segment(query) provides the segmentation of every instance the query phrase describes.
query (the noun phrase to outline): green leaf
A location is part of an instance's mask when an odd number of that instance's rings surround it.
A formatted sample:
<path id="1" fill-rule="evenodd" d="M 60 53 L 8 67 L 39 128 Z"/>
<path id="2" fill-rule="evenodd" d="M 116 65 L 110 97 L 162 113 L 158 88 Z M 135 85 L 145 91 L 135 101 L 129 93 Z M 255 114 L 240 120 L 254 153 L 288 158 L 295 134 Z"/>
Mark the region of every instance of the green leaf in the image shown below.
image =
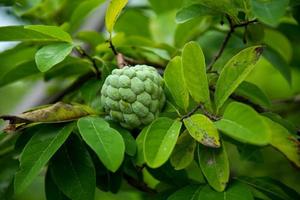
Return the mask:
<path id="1" fill-rule="evenodd" d="M 276 113 L 270 112 L 265 112 L 261 114 L 266 117 L 267 117 L 273 121 L 279 124 L 285 128 L 291 133 L 295 133 L 296 135 L 297 129 L 296 124 L 292 124 L 294 123 L 286 118 L 283 118 L 283 117 Z"/>
<path id="2" fill-rule="evenodd" d="M 145 126 L 147 127 L 144 127 L 137 137 L 136 139 L 137 149 L 136 155 L 135 157 L 135 161 L 136 165 L 141 166 L 145 163 L 144 154 L 144 146 L 143 148 L 144 143 L 144 139 L 147 132 L 149 128 L 149 126 Z"/>
<path id="3" fill-rule="evenodd" d="M 236 182 L 234 182 L 227 190 L 221 193 L 215 191 L 208 186 L 204 186 L 199 195 L 199 199 L 210 200 L 254 200 L 250 190 L 244 185 L 240 183 Z"/>
<path id="4" fill-rule="evenodd" d="M 261 149 L 256 146 L 245 144 L 238 143 L 236 146 L 239 153 L 240 159 L 244 161 L 250 161 L 259 163 L 263 163 L 264 160 L 263 155 L 261 151 Z"/>
<path id="5" fill-rule="evenodd" d="M 262 42 L 267 46 L 266 50 L 268 54 L 268 50 L 269 51 L 274 54 L 277 55 L 276 53 L 278 53 L 279 54 L 281 58 L 283 58 L 286 63 L 288 63 L 292 60 L 293 54 L 293 47 L 291 42 L 289 38 L 283 33 L 275 29 L 267 28 L 265 28 L 264 31 L 264 37 Z M 298 33 L 294 33 L 292 34 L 296 34 Z"/>
<path id="6" fill-rule="evenodd" d="M 122 136 L 125 144 L 125 151 L 128 155 L 133 156 L 135 156 L 137 149 L 137 145 L 135 139 L 132 135 L 128 130 L 123 128 L 119 126 L 114 126 L 113 124 L 112 128 L 116 129 Z"/>
<path id="7" fill-rule="evenodd" d="M 55 183 L 51 175 L 50 170 L 47 170 L 46 176 L 45 179 L 45 191 L 46 199 L 49 200 L 69 200 L 69 198 L 64 195 L 59 189 L 57 185 Z"/>
<path id="8" fill-rule="evenodd" d="M 167 200 L 198 200 L 199 198 L 199 194 L 202 188 L 202 186 L 200 185 L 189 185 L 187 186 L 182 188 L 177 191 L 170 196 L 169 196 Z"/>
<path id="9" fill-rule="evenodd" d="M 81 141 L 78 136 L 72 135 L 67 141 L 59 150 L 54 156 L 51 162 L 49 167 L 54 181 L 60 190 L 68 197 L 73 200 L 94 200 L 95 189 L 96 185 L 96 175 L 94 166 L 91 158 L 87 150 L 84 145 Z"/>
<path id="10" fill-rule="evenodd" d="M 25 29 L 24 26 L 2 26 L 4 27 L 0 27 L 0 41 L 29 41 L 50 42 L 54 42 L 61 41 L 61 39 L 46 33 L 42 33 L 34 30 L 29 29 Z"/>
<path id="11" fill-rule="evenodd" d="M 165 83 L 175 101 L 177 105 L 186 111 L 188 107 L 189 103 L 189 96 L 187 87 L 184 78 L 183 74 L 183 70 L 181 62 L 181 58 L 178 56 L 176 56 L 169 62 L 164 73 L 164 77 Z"/>
<path id="12" fill-rule="evenodd" d="M 147 171 L 156 179 L 164 183 L 178 187 L 182 187 L 187 185 L 190 184 L 190 181 L 187 174 L 186 170 L 174 170 L 174 169 L 169 162 L 165 163 L 165 164 L 158 168 L 154 169 L 147 167 Z"/>
<path id="13" fill-rule="evenodd" d="M 254 109 L 247 105 L 241 103 L 233 102 L 227 106 L 224 114 L 223 119 L 215 122 L 215 126 L 221 131 L 225 134 L 232 138 L 241 142 L 256 145 L 267 145 L 270 140 L 270 133 L 266 123 L 265 123 L 263 119 Z"/>
<path id="14" fill-rule="evenodd" d="M 61 41 L 64 41 L 70 43 L 72 42 L 72 39 L 70 35 L 62 29 L 59 27 L 55 26 L 37 25 L 28 25 L 23 27 L 25 28 L 23 29 L 27 29 L 35 31 L 39 33 L 41 33 L 57 39 Z"/>
<path id="15" fill-rule="evenodd" d="M 19 164 L 18 160 L 15 159 L 13 154 L 12 153 L 8 153 L 5 155 L 2 153 L 3 151 L 1 153 L 0 166 L 1 164 L 0 177 L 1 182 L 0 189 L 0 199 L 7 200 L 11 200 L 13 195 L 13 179 L 16 172 L 18 170 Z M 3 143 L 3 139 L 5 139 L 6 138 L 1 138 L 1 143 Z M 12 149 L 14 148 L 12 147 L 11 147 Z"/>
<path id="16" fill-rule="evenodd" d="M 211 12 L 207 8 L 200 4 L 193 4 L 191 5 L 183 8 L 176 13 L 176 22 L 179 23 L 183 23 L 200 16 L 204 16 L 210 14 Z"/>
<path id="17" fill-rule="evenodd" d="M 289 0 L 250 0 L 251 9 L 255 17 L 256 17 L 261 21 L 269 25 L 274 26 L 278 25 L 279 23 L 280 18 L 283 17 L 287 9 L 289 2 Z"/>
<path id="18" fill-rule="evenodd" d="M 196 140 L 202 144 L 206 146 L 216 148 L 220 147 L 220 142 L 219 135 L 218 131 L 211 120 L 204 115 L 200 114 L 195 114 L 190 117 L 184 119 L 184 124 L 191 136 Z"/>
<path id="19" fill-rule="evenodd" d="M 16 47 L 6 50 L 0 53 L 1 66 L 0 69 L 0 80 L 1 80 L 3 76 L 4 76 L 16 67 L 27 62 L 34 60 L 34 56 L 37 49 L 36 47 L 30 47 L 21 45 L 17 45 Z M 1 35 L 1 30 L 0 32 Z"/>
<path id="20" fill-rule="evenodd" d="M 271 103 L 268 97 L 267 96 L 259 87 L 252 83 L 245 81 L 241 83 L 235 91 L 236 94 L 247 98 L 251 101 L 258 104 L 266 107 L 270 107 Z"/>
<path id="21" fill-rule="evenodd" d="M 106 1 L 104 0 L 90 0 L 88 1 L 84 1 L 79 4 L 73 12 L 70 21 L 70 29 L 73 31 L 77 29 L 82 23 L 86 17 L 87 17 L 89 13 L 98 7 L 100 7 L 98 6 Z"/>
<path id="22" fill-rule="evenodd" d="M 288 130 L 281 125 L 277 123 L 266 117 L 263 117 L 264 121 L 266 122 L 269 127 L 271 136 L 270 137 L 270 144 L 274 147 L 280 151 L 291 161 L 297 166 L 300 167 L 300 143 L 295 136 L 291 134 Z"/>
<path id="23" fill-rule="evenodd" d="M 45 46 L 38 50 L 35 56 L 35 60 L 38 68 L 41 72 L 45 72 L 52 68 L 55 65 L 61 62 L 71 53 L 74 46 L 72 44 L 64 43 L 56 43 L 58 44 L 53 44 Z"/>
<path id="24" fill-rule="evenodd" d="M 215 98 L 215 102 L 218 111 L 224 103 L 228 98 L 235 90 L 239 85 L 239 84 L 243 82 L 248 75 L 253 69 L 263 50 L 261 46 L 254 46 L 245 49 L 240 52 L 229 60 L 226 64 L 222 70 L 216 85 Z"/>
<path id="25" fill-rule="evenodd" d="M 198 43 L 194 42 L 189 42 L 184 46 L 182 54 L 182 65 L 184 77 L 184 79 L 187 85 L 189 92 L 194 100 L 198 103 L 204 103 L 204 105 L 208 108 L 210 108 L 210 98 L 209 91 L 208 82 L 206 74 L 206 69 L 205 58 L 201 48 Z"/>
<path id="26" fill-rule="evenodd" d="M 81 98 L 84 100 L 85 104 L 86 104 L 92 107 L 96 110 L 99 110 L 99 107 L 101 107 L 101 102 L 99 102 L 99 98 L 102 86 L 101 80 L 100 80 L 96 78 L 91 78 L 83 84 L 80 88 L 79 90 L 81 95 Z M 97 104 L 95 106 L 95 103 L 99 103 Z"/>
<path id="27" fill-rule="evenodd" d="M 182 124 L 180 121 L 161 117 L 152 122 L 149 128 L 146 133 L 143 144 L 144 156 L 146 163 L 152 168 L 157 168 L 164 164 L 169 158 L 176 144 L 177 139 L 179 135 Z"/>
<path id="28" fill-rule="evenodd" d="M 129 0 L 110 0 L 110 3 L 107 9 L 105 19 L 105 23 L 107 31 L 111 34 L 112 34 L 113 29 L 117 19 L 122 10 L 126 5 L 128 1 Z"/>
<path id="29" fill-rule="evenodd" d="M 32 128 L 34 135 L 29 141 L 26 145 L 21 155 L 20 160 L 20 170 L 16 173 L 14 183 L 15 193 L 18 194 L 22 192 L 26 187 L 30 185 L 30 184 L 39 173 L 44 166 L 59 148 L 65 141 L 73 130 L 73 124 L 66 125 L 68 126 L 62 125 L 39 125 Z"/>
<path id="30" fill-rule="evenodd" d="M 196 142 L 189 134 L 187 130 L 180 135 L 178 139 L 175 147 L 173 151 L 171 156 L 170 161 L 175 170 L 180 170 L 185 168 L 191 164 L 191 163 L 194 159 L 194 152 L 196 148 Z"/>
<path id="31" fill-rule="evenodd" d="M 286 79 L 289 84 L 291 84 L 291 70 L 288 64 L 281 55 L 274 50 L 270 49 L 272 48 L 267 48 L 265 52 L 263 54 L 264 57 L 271 63 L 273 67 L 279 71 L 282 76 Z"/>
<path id="32" fill-rule="evenodd" d="M 269 181 L 262 178 L 241 177 L 240 177 L 237 177 L 236 180 L 240 182 L 258 190 L 272 199 L 285 200 L 291 200 L 294 198 L 290 198 L 288 194 L 278 186 L 275 184 Z"/>
<path id="33" fill-rule="evenodd" d="M 10 70 L 6 73 L 1 76 L 0 81 L 0 87 L 2 87 L 30 76 L 39 74 L 40 72 L 36 67 L 34 59 L 20 64 L 16 66 Z"/>
<path id="34" fill-rule="evenodd" d="M 99 158 L 105 166 L 107 168 L 111 171 L 114 172 L 119 168 L 124 158 L 125 146 L 123 139 L 119 132 L 109 126 L 109 125 L 104 119 L 97 117 L 86 117 L 79 119 L 77 124 L 80 133 L 86 143 L 95 151 Z"/>
<path id="35" fill-rule="evenodd" d="M 216 191 L 220 192 L 224 191 L 224 190 L 229 179 L 229 177 L 230 171 L 228 158 L 226 150 L 224 145 L 223 144 L 221 148 L 216 149 L 214 148 L 210 148 L 203 146 L 199 144 L 198 147 L 198 158 L 200 167 L 204 175 L 210 186 L 216 190 Z"/>
<path id="36" fill-rule="evenodd" d="M 48 81 L 53 79 L 64 78 L 62 79 L 72 76 L 79 76 L 85 74 L 86 74 L 92 71 L 92 68 L 91 63 L 84 59 L 68 56 L 68 57 L 58 64 L 45 73 L 44 72 L 44 77 L 46 81 Z"/>

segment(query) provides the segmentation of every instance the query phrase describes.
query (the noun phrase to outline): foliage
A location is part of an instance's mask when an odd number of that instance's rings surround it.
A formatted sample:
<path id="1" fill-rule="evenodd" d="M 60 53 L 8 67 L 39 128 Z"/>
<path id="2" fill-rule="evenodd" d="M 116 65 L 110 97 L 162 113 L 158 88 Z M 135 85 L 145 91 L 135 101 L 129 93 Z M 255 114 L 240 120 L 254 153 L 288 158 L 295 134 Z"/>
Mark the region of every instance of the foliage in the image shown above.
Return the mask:
<path id="1" fill-rule="evenodd" d="M 17 41 L 16 45 L 0 53 L 1 66 L 0 71 L 0 127 L 4 127 L 0 134 L 0 199 L 25 199 L 35 182 L 42 176 L 46 200 L 69 199 L 79 200 L 102 199 L 166 199 L 170 200 L 267 199 L 300 199 L 299 177 L 300 155 L 299 131 L 300 127 L 300 108 L 299 104 L 300 84 L 300 55 L 299 3 L 295 0 L 163 0 L 136 1 L 112 0 L 106 4 L 104 0 L 33 0 L 13 1 L 1 0 L 0 5 L 9 7 L 11 16 L 19 19 L 24 25 L 0 27 L 0 41 Z M 128 96 L 119 86 L 108 92 L 107 83 L 129 84 L 132 90 L 146 86 L 151 77 L 160 81 L 147 91 L 148 98 L 135 99 L 137 92 L 130 96 L 134 101 L 144 103 L 158 101 L 152 97 L 154 86 L 158 88 L 165 104 L 161 112 L 154 110 L 150 122 L 143 114 L 141 109 L 132 109 L 139 125 L 129 125 L 130 129 L 109 117 L 108 103 L 117 104 L 115 109 L 124 119 L 122 107 L 115 98 L 113 102 L 105 99 L 106 92 L 113 98 L 121 93 L 121 98 Z M 24 100 L 42 81 L 48 83 L 43 87 L 45 99 L 40 100 L 30 96 L 37 106 L 19 114 L 11 115 L 18 102 Z M 119 71 L 129 72 L 135 64 L 153 66 L 147 76 L 141 72 L 138 83 L 120 76 L 112 78 Z M 83 28 L 90 18 L 97 19 L 97 28 L 93 30 Z M 162 74 L 164 85 L 162 90 L 160 83 L 161 78 L 158 74 Z M 107 12 L 102 18 L 99 7 Z M 4 125 L 4 119 L 10 123 Z M 148 122 L 140 125 L 143 120 Z"/>

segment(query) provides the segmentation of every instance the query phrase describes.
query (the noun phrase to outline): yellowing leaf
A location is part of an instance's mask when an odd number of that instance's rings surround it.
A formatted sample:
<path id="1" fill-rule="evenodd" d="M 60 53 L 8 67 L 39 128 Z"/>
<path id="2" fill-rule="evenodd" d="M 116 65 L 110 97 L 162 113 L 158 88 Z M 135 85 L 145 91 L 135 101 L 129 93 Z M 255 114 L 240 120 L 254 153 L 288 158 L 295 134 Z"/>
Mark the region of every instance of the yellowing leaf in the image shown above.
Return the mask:
<path id="1" fill-rule="evenodd" d="M 106 12 L 105 21 L 106 28 L 109 33 L 111 34 L 112 32 L 117 19 L 122 10 L 126 5 L 128 1 L 129 0 L 111 0 Z"/>
<path id="2" fill-rule="evenodd" d="M 61 102 L 59 102 L 52 105 L 49 105 L 43 106 L 30 110 L 18 115 L 6 115 L 0 116 L 0 118 L 4 119 L 5 120 L 9 120 L 11 125 L 14 126 L 19 127 L 17 126 L 23 127 L 21 126 L 25 124 L 36 123 L 56 123 L 63 122 L 72 121 L 84 116 L 95 114 L 95 112 L 89 107 L 85 105 L 75 104 L 69 104 Z M 6 131 L 16 131 L 13 129 L 9 129 Z"/>
<path id="3" fill-rule="evenodd" d="M 225 188 L 229 179 L 229 177 L 230 171 L 228 158 L 226 150 L 224 145 L 222 145 L 222 147 L 217 149 L 205 147 L 201 145 L 198 145 L 198 156 L 199 164 L 203 173 L 209 184 L 212 187 L 219 192 L 223 192 Z"/>
<path id="4" fill-rule="evenodd" d="M 209 147 L 213 147 L 215 148 L 220 147 L 219 134 L 216 128 L 211 120 L 205 116 L 201 114 L 195 114 L 190 117 L 186 118 L 183 120 L 186 127 L 192 137 L 199 142 L 204 145 Z"/>
<path id="5" fill-rule="evenodd" d="M 266 117 L 262 117 L 267 124 L 269 126 L 271 135 L 270 140 L 270 144 L 274 147 L 280 151 L 290 160 L 297 166 L 300 167 L 300 143 L 295 136 L 290 133 L 289 132 L 289 131 L 279 124 Z"/>

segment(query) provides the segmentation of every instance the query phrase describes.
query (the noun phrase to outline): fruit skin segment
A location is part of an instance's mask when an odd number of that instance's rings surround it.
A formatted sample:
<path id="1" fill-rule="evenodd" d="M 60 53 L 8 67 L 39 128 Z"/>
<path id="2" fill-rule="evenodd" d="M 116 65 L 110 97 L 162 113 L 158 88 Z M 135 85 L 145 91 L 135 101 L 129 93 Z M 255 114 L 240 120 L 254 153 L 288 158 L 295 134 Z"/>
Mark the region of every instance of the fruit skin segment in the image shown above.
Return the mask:
<path id="1" fill-rule="evenodd" d="M 106 113 L 114 120 L 119 122 L 121 126 L 130 129 L 141 127 L 151 123 L 159 114 L 165 103 L 165 96 L 163 88 L 164 83 L 163 79 L 159 74 L 154 67 L 143 65 L 137 65 L 133 67 L 126 66 L 120 69 L 114 69 L 111 74 L 106 79 L 101 90 L 101 103 Z"/>

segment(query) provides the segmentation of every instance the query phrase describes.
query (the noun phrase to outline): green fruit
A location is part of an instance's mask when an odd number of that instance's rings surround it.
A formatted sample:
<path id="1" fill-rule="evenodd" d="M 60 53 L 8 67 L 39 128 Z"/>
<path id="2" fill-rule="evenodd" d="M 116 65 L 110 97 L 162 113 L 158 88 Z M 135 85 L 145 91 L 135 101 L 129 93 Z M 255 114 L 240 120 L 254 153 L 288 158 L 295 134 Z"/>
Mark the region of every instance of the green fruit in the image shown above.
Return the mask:
<path id="1" fill-rule="evenodd" d="M 163 79 L 158 73 L 155 68 L 145 65 L 137 65 L 133 67 L 127 66 L 121 69 L 114 69 L 111 74 L 106 79 L 102 87 L 101 94 L 101 102 L 105 110 L 113 120 L 120 122 L 121 126 L 131 129 L 144 126 L 152 122 L 157 117 L 165 102 L 165 97 L 163 89 Z"/>

